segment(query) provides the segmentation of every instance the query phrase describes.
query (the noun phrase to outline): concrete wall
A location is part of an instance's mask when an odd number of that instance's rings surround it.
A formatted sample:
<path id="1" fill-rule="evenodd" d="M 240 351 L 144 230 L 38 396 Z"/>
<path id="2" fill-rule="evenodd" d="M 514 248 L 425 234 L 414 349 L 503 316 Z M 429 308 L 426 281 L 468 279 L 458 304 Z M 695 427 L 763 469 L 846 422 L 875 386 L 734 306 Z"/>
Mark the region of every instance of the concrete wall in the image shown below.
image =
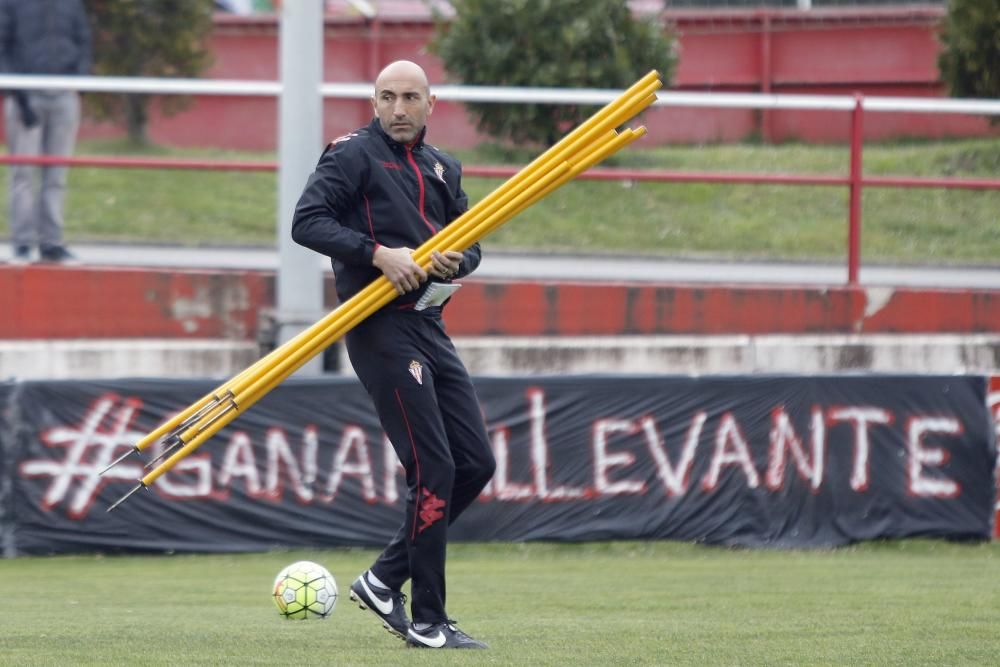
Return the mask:
<path id="1" fill-rule="evenodd" d="M 1000 375 L 1000 335 L 974 334 L 942 334 L 934 335 L 800 335 L 533 337 L 457 337 L 454 342 L 473 375 L 512 375 L 610 373 L 716 374 L 865 372 Z M 194 339 L 0 341 L 0 379 L 101 379 L 125 377 L 219 377 L 227 380 L 255 362 L 262 353 L 255 342 Z M 341 368 L 353 372 L 341 346 L 337 347 Z"/>
<path id="2" fill-rule="evenodd" d="M 187 377 L 219 377 L 227 379 L 259 359 L 258 345 L 250 342 L 217 340 L 167 339 L 88 339 L 84 340 L 48 340 L 0 341 L 0 379 L 16 378 L 26 380 L 97 379 L 133 377 L 180 378 Z"/>
<path id="3" fill-rule="evenodd" d="M 446 323 L 472 373 L 486 375 L 546 373 L 682 373 L 829 372 L 1000 373 L 1000 290 L 818 286 L 599 284 L 469 280 L 462 294 L 446 311 Z M 267 313 L 273 308 L 273 273 L 256 271 L 155 269 L 108 267 L 53 267 L 0 265 L 0 378 L 45 379 L 75 378 L 232 376 L 259 359 L 261 341 L 268 341 Z M 336 307 L 332 286 L 328 280 L 327 307 Z M 343 357 L 338 367 L 351 368 Z"/>
<path id="4" fill-rule="evenodd" d="M 471 278 L 446 312 L 447 327 L 454 336 L 561 336 L 785 334 L 881 334 L 1000 333 L 1000 289 L 956 289 L 905 287 L 854 287 L 843 285 L 665 284 L 652 283 L 497 280 Z M 92 266 L 0 265 L 0 340 L 140 338 L 257 340 L 268 335 L 266 314 L 274 308 L 274 273 L 269 271 Z M 326 308 L 337 307 L 331 274 L 326 273 Z"/>
<path id="5" fill-rule="evenodd" d="M 862 372 L 953 374 L 1000 372 L 1000 335 L 817 335 L 807 336 L 767 335 L 736 335 L 732 336 L 668 336 L 493 339 L 477 338 L 460 339 L 456 344 L 472 373 L 482 375 L 529 375 L 535 373 L 666 373 L 670 374 L 817 373 Z"/>

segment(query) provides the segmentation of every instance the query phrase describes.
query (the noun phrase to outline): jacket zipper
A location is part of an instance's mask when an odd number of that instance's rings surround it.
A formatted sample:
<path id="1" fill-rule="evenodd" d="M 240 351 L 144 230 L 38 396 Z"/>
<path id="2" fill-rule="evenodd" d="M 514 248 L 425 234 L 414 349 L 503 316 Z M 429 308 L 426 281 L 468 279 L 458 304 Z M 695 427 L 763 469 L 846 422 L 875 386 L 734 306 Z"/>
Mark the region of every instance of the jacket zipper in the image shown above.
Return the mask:
<path id="1" fill-rule="evenodd" d="M 412 147 L 407 146 L 406 149 L 408 160 L 417 178 L 419 190 L 419 211 L 422 219 L 433 235 L 438 231 L 435 228 L 427 219 L 424 208 L 425 192 L 423 177 L 413 156 Z"/>

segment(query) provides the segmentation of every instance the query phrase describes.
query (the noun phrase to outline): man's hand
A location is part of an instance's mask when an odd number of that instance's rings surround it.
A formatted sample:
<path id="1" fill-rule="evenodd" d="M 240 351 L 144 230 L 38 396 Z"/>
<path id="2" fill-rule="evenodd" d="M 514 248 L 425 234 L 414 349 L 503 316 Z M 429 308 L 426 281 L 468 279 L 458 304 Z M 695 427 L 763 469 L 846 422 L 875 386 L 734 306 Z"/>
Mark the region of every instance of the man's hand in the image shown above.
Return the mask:
<path id="1" fill-rule="evenodd" d="M 397 291 L 401 295 L 418 288 L 423 281 L 427 280 L 427 273 L 413 260 L 412 255 L 413 250 L 409 248 L 388 248 L 384 246 L 379 246 L 374 253 L 372 264 L 381 271 Z"/>
<path id="2" fill-rule="evenodd" d="M 21 116 L 21 122 L 26 128 L 31 129 L 39 123 L 39 119 L 37 113 L 32 109 L 26 92 L 22 90 L 13 91 L 14 99 Z"/>
<path id="3" fill-rule="evenodd" d="M 463 258 L 462 253 L 454 250 L 446 250 L 443 254 L 436 251 L 432 251 L 432 263 L 429 272 L 433 276 L 444 279 L 451 278 L 458 274 Z"/>

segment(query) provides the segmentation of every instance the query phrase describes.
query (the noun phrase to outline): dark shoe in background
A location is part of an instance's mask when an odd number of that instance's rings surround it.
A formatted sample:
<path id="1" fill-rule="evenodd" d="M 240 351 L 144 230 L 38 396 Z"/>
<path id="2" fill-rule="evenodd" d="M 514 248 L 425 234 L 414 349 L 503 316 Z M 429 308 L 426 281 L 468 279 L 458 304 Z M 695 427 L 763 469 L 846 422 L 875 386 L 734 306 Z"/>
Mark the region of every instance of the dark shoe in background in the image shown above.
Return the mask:
<path id="1" fill-rule="evenodd" d="M 68 264 L 74 264 L 79 262 L 78 258 L 66 248 L 61 246 L 45 246 L 40 249 L 40 262 L 45 263 Z"/>
<path id="2" fill-rule="evenodd" d="M 11 261 L 12 264 L 26 264 L 32 261 L 32 248 L 28 245 L 18 245 L 15 246 Z"/>

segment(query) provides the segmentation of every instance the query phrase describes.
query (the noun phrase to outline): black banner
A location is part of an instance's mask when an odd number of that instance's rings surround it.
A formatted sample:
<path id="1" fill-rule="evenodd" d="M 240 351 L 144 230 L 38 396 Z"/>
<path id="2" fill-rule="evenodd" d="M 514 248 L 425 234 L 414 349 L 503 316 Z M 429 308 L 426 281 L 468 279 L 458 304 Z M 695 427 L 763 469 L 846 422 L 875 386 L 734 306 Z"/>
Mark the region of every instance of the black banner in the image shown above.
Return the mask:
<path id="1" fill-rule="evenodd" d="M 578 376 L 509 379 L 485 378 L 476 381 L 498 463 L 496 475 L 479 500 L 452 528 L 455 540 L 575 540 L 664 538 L 746 546 L 818 547 L 874 538 L 916 536 L 989 539 L 992 527 L 996 450 L 983 377 L 873 376 L 807 377 L 656 377 Z M 354 379 L 324 379 L 287 381 L 146 491 L 139 492 L 111 514 L 104 511 L 145 473 L 135 457 L 99 477 L 97 473 L 170 415 L 213 389 L 218 382 L 127 380 L 112 382 L 28 382 L 0 389 L 6 407 L 0 433 L 12 485 L 4 523 L 8 553 L 141 550 L 230 551 L 342 545 L 384 545 L 400 524 L 405 489 L 401 469 L 361 387 Z"/>
<path id="2" fill-rule="evenodd" d="M 12 413 L 16 406 L 13 396 L 16 386 L 12 381 L 0 381 L 0 555 L 14 555 L 13 532 L 15 520 L 13 505 L 13 484 L 18 458 L 14 443 L 13 424 L 16 418 Z"/>

